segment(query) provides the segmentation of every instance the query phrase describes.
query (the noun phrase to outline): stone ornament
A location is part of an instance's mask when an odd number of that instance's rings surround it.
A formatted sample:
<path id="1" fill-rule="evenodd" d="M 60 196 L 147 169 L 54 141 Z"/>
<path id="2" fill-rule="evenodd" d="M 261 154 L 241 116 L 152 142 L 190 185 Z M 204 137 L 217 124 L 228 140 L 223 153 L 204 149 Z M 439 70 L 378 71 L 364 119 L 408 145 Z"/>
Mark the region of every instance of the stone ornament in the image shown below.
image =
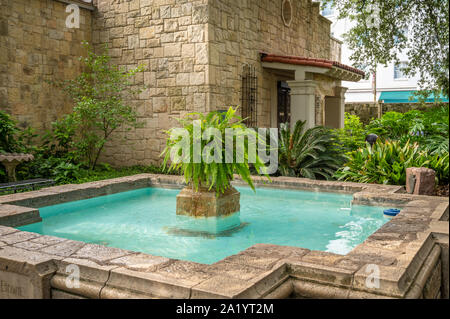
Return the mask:
<path id="1" fill-rule="evenodd" d="M 6 169 L 8 176 L 8 181 L 10 182 L 14 182 L 16 181 L 15 170 L 16 166 L 22 163 L 22 162 L 26 162 L 34 160 L 34 156 L 30 154 L 14 153 L 2 153 L 4 154 L 0 154 L 0 162 Z"/>
<path id="2" fill-rule="evenodd" d="M 423 167 L 417 168 L 419 167 L 410 167 L 412 168 L 407 168 L 406 173 L 406 190 L 408 194 L 435 196 L 436 178 L 436 174 L 434 170 L 427 168 Z"/>
<path id="3" fill-rule="evenodd" d="M 292 22 L 293 12 L 291 0 L 283 0 L 282 7 L 282 18 L 284 23 L 286 27 L 290 27 L 290 26 Z"/>

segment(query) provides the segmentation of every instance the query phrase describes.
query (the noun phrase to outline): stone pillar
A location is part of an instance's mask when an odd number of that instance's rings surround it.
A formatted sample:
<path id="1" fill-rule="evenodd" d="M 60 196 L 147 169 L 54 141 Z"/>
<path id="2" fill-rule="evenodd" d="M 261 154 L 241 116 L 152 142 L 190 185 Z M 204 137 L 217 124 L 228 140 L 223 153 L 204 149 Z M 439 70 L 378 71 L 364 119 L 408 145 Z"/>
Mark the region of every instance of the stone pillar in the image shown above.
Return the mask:
<path id="1" fill-rule="evenodd" d="M 339 117 L 338 128 L 344 128 L 345 124 L 345 95 L 348 89 L 349 88 L 337 86 L 335 88 L 335 95 L 338 100 Z"/>
<path id="2" fill-rule="evenodd" d="M 340 102 L 340 98 L 338 97 L 332 97 L 329 96 L 325 97 L 325 121 L 324 126 L 335 129 L 340 128 L 341 128 L 341 117 Z"/>
<path id="3" fill-rule="evenodd" d="M 177 204 L 176 208 L 177 220 L 177 229 L 173 231 L 188 232 L 192 234 L 199 233 L 204 233 L 217 234 L 240 226 L 240 193 L 233 187 L 231 187 L 223 193 L 217 196 L 215 188 L 211 191 L 206 187 L 200 187 L 197 193 L 191 186 L 186 186 L 177 196 Z"/>
<path id="4" fill-rule="evenodd" d="M 348 88 L 337 86 L 335 88 L 335 96 L 327 96 L 325 99 L 325 126 L 332 128 L 344 128 L 345 124 L 345 94 Z"/>
<path id="5" fill-rule="evenodd" d="M 56 265 L 54 261 L 54 256 L 34 251 L 31 251 L 11 246 L 5 246 L 0 249 L 0 299 L 51 299 L 51 292 L 50 281 L 56 270 Z"/>
<path id="6" fill-rule="evenodd" d="M 344 128 L 345 124 L 345 93 L 347 93 L 348 88 L 340 86 L 337 86 L 335 89 L 335 93 L 338 98 L 339 96 L 339 113 L 340 115 L 339 119 L 340 123 L 339 128 Z"/>
<path id="7" fill-rule="evenodd" d="M 306 121 L 305 130 L 313 127 L 316 125 L 315 120 L 315 92 L 317 84 L 314 80 L 303 80 L 301 81 L 289 81 L 287 82 L 291 90 L 291 128 L 294 128 L 297 121 L 301 120 Z"/>
<path id="8" fill-rule="evenodd" d="M 435 193 L 435 187 L 436 183 L 435 180 L 436 174 L 434 170 L 423 167 L 420 168 L 413 167 L 407 168 L 406 173 L 406 190 L 408 194 L 421 195 L 428 195 L 433 196 Z"/>

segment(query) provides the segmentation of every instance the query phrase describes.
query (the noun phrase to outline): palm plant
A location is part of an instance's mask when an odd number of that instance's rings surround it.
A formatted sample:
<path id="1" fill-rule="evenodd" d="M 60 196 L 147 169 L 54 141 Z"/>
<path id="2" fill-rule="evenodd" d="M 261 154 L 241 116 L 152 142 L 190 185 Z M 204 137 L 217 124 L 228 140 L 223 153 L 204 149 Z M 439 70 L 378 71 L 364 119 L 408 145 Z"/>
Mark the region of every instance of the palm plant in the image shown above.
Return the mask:
<path id="1" fill-rule="evenodd" d="M 250 168 L 249 164 L 253 164 L 258 173 L 265 165 L 256 153 L 256 163 L 249 163 L 250 154 L 249 149 L 249 139 L 241 144 L 236 142 L 239 134 L 247 134 L 254 135 L 256 141 L 258 137 L 254 130 L 248 130 L 240 117 L 236 115 L 237 109 L 230 108 L 226 113 L 212 112 L 206 115 L 199 113 L 190 113 L 184 118 L 178 120 L 182 126 L 188 133 L 187 148 L 191 151 L 188 158 L 179 147 L 183 142 L 183 138 L 174 133 L 176 129 L 172 129 L 166 132 L 169 136 L 167 140 L 167 145 L 162 155 L 164 158 L 163 167 L 169 171 L 177 170 L 181 171 L 184 175 L 186 183 L 194 187 L 197 193 L 200 186 L 206 186 L 209 190 L 216 189 L 217 195 L 223 193 L 231 187 L 230 183 L 234 178 L 234 174 L 238 174 L 254 191 L 255 188 L 251 178 Z M 217 155 L 207 151 L 205 156 L 201 156 L 200 162 L 195 162 L 194 155 L 194 138 L 200 138 L 201 150 L 205 153 L 205 147 L 219 151 L 221 156 L 220 162 L 211 159 Z M 225 131 L 228 129 L 234 129 L 235 134 L 233 138 L 233 144 L 237 148 L 233 152 L 233 161 L 227 161 L 225 137 Z M 212 137 L 206 140 L 202 138 L 210 128 L 216 129 L 220 132 L 220 136 Z M 199 136 L 195 136 L 194 121 L 198 121 L 201 130 Z M 175 150 L 180 160 L 172 161 L 168 168 L 168 163 Z M 242 154 L 244 159 L 242 163 L 237 160 L 237 154 Z"/>
<path id="2" fill-rule="evenodd" d="M 330 180 L 335 173 L 347 158 L 341 154 L 337 146 L 338 142 L 336 135 L 330 130 L 324 127 L 316 127 L 305 130 L 306 121 L 298 121 L 295 126 L 292 133 L 289 123 L 281 124 L 280 130 L 279 151 L 279 169 L 281 174 L 285 176 L 298 177 L 304 177 L 312 179 L 324 178 Z"/>

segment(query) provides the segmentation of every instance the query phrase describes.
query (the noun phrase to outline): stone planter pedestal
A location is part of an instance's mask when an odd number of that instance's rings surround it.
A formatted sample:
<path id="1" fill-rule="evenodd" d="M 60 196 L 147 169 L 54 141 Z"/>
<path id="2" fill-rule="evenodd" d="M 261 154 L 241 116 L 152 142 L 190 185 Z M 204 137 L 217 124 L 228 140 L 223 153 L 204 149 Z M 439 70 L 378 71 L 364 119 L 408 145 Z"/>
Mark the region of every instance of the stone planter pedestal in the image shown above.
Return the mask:
<path id="1" fill-rule="evenodd" d="M 186 186 L 177 197 L 177 214 L 178 228 L 190 231 L 212 233 L 216 234 L 240 226 L 240 220 L 239 216 L 240 206 L 240 194 L 233 186 L 223 194 L 216 196 L 216 191 L 201 187 L 197 193 L 191 186 Z"/>

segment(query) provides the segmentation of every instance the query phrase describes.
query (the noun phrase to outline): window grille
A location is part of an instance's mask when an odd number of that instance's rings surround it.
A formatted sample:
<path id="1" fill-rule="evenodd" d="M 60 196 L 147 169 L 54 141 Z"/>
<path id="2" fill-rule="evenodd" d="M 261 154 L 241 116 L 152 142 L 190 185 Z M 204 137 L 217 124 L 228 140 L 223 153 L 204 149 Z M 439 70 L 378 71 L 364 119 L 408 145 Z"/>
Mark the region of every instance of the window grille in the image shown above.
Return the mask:
<path id="1" fill-rule="evenodd" d="M 247 64 L 243 66 L 242 83 L 242 93 L 241 114 L 247 127 L 256 128 L 257 126 L 257 83 L 256 68 L 253 66 Z"/>

